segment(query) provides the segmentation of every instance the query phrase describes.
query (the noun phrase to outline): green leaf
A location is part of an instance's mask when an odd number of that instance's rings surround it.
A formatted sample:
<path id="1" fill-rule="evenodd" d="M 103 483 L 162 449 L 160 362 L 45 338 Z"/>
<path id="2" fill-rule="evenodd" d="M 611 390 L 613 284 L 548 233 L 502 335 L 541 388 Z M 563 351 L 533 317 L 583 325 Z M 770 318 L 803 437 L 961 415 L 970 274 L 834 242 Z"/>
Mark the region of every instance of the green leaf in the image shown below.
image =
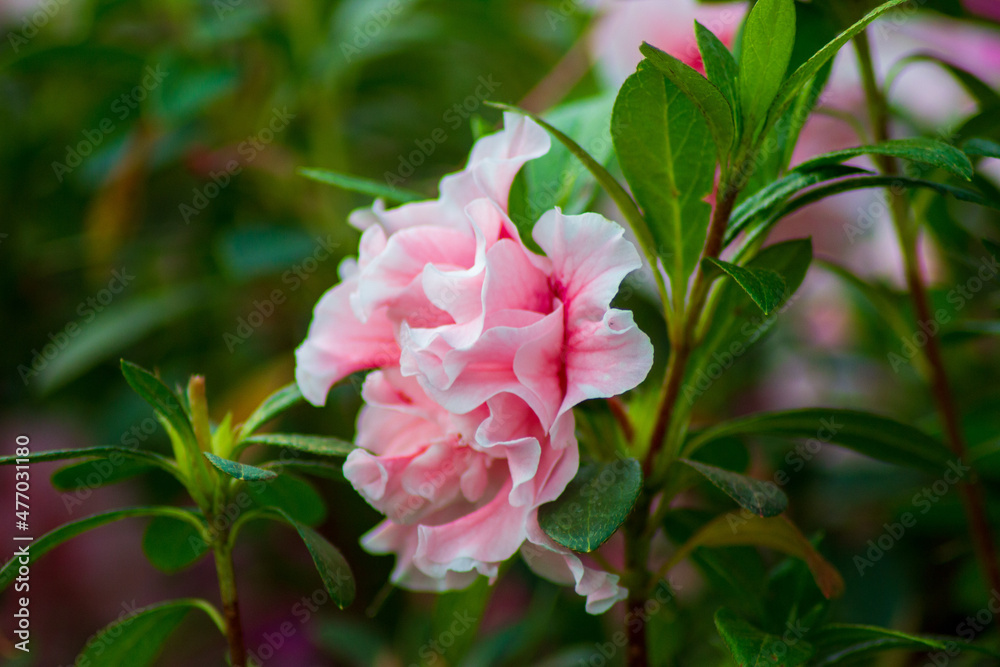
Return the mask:
<path id="1" fill-rule="evenodd" d="M 852 166 L 832 165 L 809 170 L 795 170 L 759 190 L 739 204 L 733 211 L 724 239 L 725 246 L 731 243 L 756 217 L 769 215 L 775 208 L 797 192 L 820 182 L 858 174 L 871 174 L 872 172 Z"/>
<path id="2" fill-rule="evenodd" d="M 844 45 L 874 20 L 888 11 L 909 0 L 891 0 L 872 10 L 861 19 L 838 35 L 835 39 L 828 43 L 794 71 L 780 86 L 769 112 L 764 134 L 790 107 L 800 90 L 815 77 L 822 67 L 836 55 Z"/>
<path id="3" fill-rule="evenodd" d="M 572 153 L 584 165 L 614 202 L 631 227 L 648 258 L 655 252 L 655 244 L 643 217 L 631 196 L 603 165 L 596 160 L 574 140 L 537 115 L 510 105 L 493 102 L 485 102 L 488 106 L 525 115 L 535 121 L 545 129 Z"/>
<path id="4" fill-rule="evenodd" d="M 743 27 L 738 76 L 742 109 L 746 130 L 751 136 L 764 119 L 783 81 L 791 57 L 795 39 L 795 8 L 793 0 L 759 0 L 751 10 Z"/>
<path id="5" fill-rule="evenodd" d="M 985 138 L 975 137 L 968 140 L 964 143 L 962 148 L 967 155 L 981 157 L 995 158 L 1000 159 L 1000 143 Z"/>
<path id="6" fill-rule="evenodd" d="M 229 476 L 236 479 L 246 481 L 266 480 L 273 479 L 277 476 L 277 473 L 250 465 L 222 458 L 209 452 L 203 452 L 203 454 L 212 464 L 217 469 Z"/>
<path id="7" fill-rule="evenodd" d="M 192 444 L 196 441 L 191 423 L 177 395 L 153 374 L 135 364 L 122 360 L 121 365 L 123 374 L 126 380 L 136 393 L 152 406 L 158 415 L 167 421 L 177 434 Z"/>
<path id="8" fill-rule="evenodd" d="M 37 452 L 32 452 L 28 458 L 30 462 L 34 463 L 75 458 L 84 458 L 91 457 L 111 460 L 112 464 L 119 459 L 128 459 L 134 461 L 138 464 L 146 464 L 159 467 L 175 476 L 180 476 L 179 472 L 172 460 L 155 453 L 115 446 L 98 447 L 64 450 L 52 450 Z M 0 458 L 0 465 L 12 465 L 16 463 L 18 458 L 25 457 L 8 456 Z"/>
<path id="9" fill-rule="evenodd" d="M 147 667 L 153 665 L 165 646 L 169 637 L 193 609 L 203 610 L 218 623 L 218 613 L 207 601 L 194 599 L 180 599 L 146 607 L 107 626 L 98 632 L 87 644 L 76 659 L 76 664 L 87 665 L 94 667 L 118 667 L 125 665 L 132 667 Z"/>
<path id="10" fill-rule="evenodd" d="M 813 647 L 806 641 L 799 639 L 793 643 L 784 641 L 781 636 L 767 633 L 754 626 L 728 609 L 722 608 L 715 615 L 715 623 L 718 631 L 738 664 L 742 667 L 795 667 L 806 664 L 813 655 Z"/>
<path id="11" fill-rule="evenodd" d="M 195 563 L 208 552 L 209 548 L 200 530 L 191 523 L 169 516 L 160 516 L 155 518 L 147 525 L 142 542 L 143 551 L 149 561 L 158 569 L 167 573 L 175 573 Z"/>
<path id="12" fill-rule="evenodd" d="M 730 107 L 730 113 L 739 108 L 739 100 L 737 87 L 738 75 L 738 67 L 732 54 L 726 46 L 718 37 L 702 24 L 696 21 L 695 28 L 697 42 L 706 74 L 707 79 L 720 91 Z M 739 128 L 734 126 L 734 132 L 738 135 Z"/>
<path id="13" fill-rule="evenodd" d="M 700 529 L 672 555 L 665 568 L 667 571 L 681 562 L 698 547 L 760 546 L 768 548 L 802 560 L 807 564 L 821 592 L 828 599 L 838 597 L 843 593 L 844 582 L 839 572 L 817 552 L 808 539 L 786 517 L 757 518 L 749 514 L 729 513 L 715 518 Z"/>
<path id="14" fill-rule="evenodd" d="M 201 520 L 197 515 L 191 512 L 171 507 L 159 506 L 144 506 L 111 511 L 94 515 L 62 525 L 31 542 L 30 549 L 29 562 L 33 562 L 49 551 L 66 541 L 89 530 L 126 518 L 140 516 L 168 516 L 177 518 L 199 525 Z M 15 579 L 18 571 L 19 557 L 14 557 L 0 569 L 0 592 Z"/>
<path id="15" fill-rule="evenodd" d="M 272 507 L 280 509 L 296 520 L 310 526 L 317 526 L 325 520 L 327 513 L 323 499 L 319 494 L 308 482 L 287 474 L 283 470 L 281 475 L 269 481 L 248 485 L 246 489 L 258 507 Z"/>
<path id="16" fill-rule="evenodd" d="M 957 148 L 941 141 L 928 138 L 916 137 L 891 140 L 879 144 L 854 147 L 819 155 L 797 166 L 795 170 L 808 170 L 821 166 L 840 163 L 848 159 L 862 155 L 878 155 L 898 158 L 942 168 L 957 176 L 966 180 L 970 180 L 974 172 L 973 166 L 967 155 Z"/>
<path id="17" fill-rule="evenodd" d="M 345 190 L 383 199 L 390 203 L 402 204 L 412 202 L 425 200 L 429 197 L 413 191 L 392 186 L 376 181 L 344 174 L 329 170 L 312 168 L 299 168 L 297 173 L 309 179 L 334 186 Z"/>
<path id="18" fill-rule="evenodd" d="M 335 456 L 339 457 L 346 456 L 357 447 L 353 443 L 334 437 L 298 434 L 269 433 L 260 434 L 244 439 L 241 443 L 239 451 L 246 446 L 251 444 L 280 447 L 286 447 L 294 450 L 327 456 Z"/>
<path id="19" fill-rule="evenodd" d="M 279 389 L 266 398 L 244 423 L 241 427 L 240 434 L 241 439 L 250 436 L 261 426 L 303 399 L 302 395 L 296 383 L 292 383 Z"/>
<path id="20" fill-rule="evenodd" d="M 685 398 L 690 405 L 710 388 L 718 374 L 705 372 L 710 364 L 720 363 L 725 371 L 759 341 L 780 317 L 780 310 L 763 317 L 759 307 L 740 286 L 733 282 L 725 282 L 719 289 L 716 305 L 708 322 L 709 328 L 701 344 L 693 353 L 682 389 Z M 811 242 L 807 239 L 798 239 L 769 246 L 746 264 L 747 268 L 772 270 L 783 276 L 786 282 L 786 301 L 791 298 L 803 280 L 812 259 Z"/>
<path id="21" fill-rule="evenodd" d="M 522 169 L 524 191 L 521 200 L 515 203 L 515 198 L 511 196 L 510 215 L 521 231 L 524 242 L 533 241 L 530 231 L 543 212 L 556 206 L 570 214 L 583 213 L 596 190 L 596 179 L 565 145 L 556 141 L 545 155 L 527 162 Z M 609 120 L 614 99 L 610 94 L 603 94 L 558 106 L 545 114 L 546 120 L 580 145 L 587 145 L 591 157 L 600 165 L 608 165 L 614 154 L 610 135 Z"/>
<path id="22" fill-rule="evenodd" d="M 640 47 L 641 53 L 697 107 L 707 123 L 715 144 L 720 164 L 725 164 L 733 143 L 735 132 L 732 107 L 718 87 L 689 66 L 667 53 L 645 42 Z"/>
<path id="23" fill-rule="evenodd" d="M 261 466 L 266 469 L 273 469 L 280 473 L 279 476 L 289 471 L 334 480 L 341 482 L 347 482 L 343 474 L 342 466 L 322 462 L 312 461 L 299 461 L 295 460 L 289 461 L 274 461 L 266 463 Z"/>
<path id="24" fill-rule="evenodd" d="M 706 443 L 721 437 L 737 435 L 760 435 L 796 439 L 812 438 L 843 446 L 870 457 L 887 463 L 909 466 L 934 474 L 939 474 L 955 461 L 954 455 L 940 442 L 914 427 L 887 417 L 859 411 L 828 408 L 809 408 L 797 410 L 753 414 L 712 427 L 696 435 L 684 446 L 684 454 L 688 456 Z"/>
<path id="25" fill-rule="evenodd" d="M 698 472 L 715 486 L 723 491 L 742 507 L 761 517 L 773 517 L 787 510 L 788 499 L 784 492 L 773 483 L 754 479 L 735 472 L 687 459 L 680 459 L 680 461 Z"/>
<path id="26" fill-rule="evenodd" d="M 539 525 L 547 535 L 559 544 L 579 552 L 590 552 L 595 550 L 607 540 L 625 520 L 633 508 L 642 488 L 642 473 L 640 464 L 635 459 L 623 459 L 610 463 L 596 463 L 582 466 L 577 474 L 557 500 L 540 506 L 538 512 Z"/>
<path id="27" fill-rule="evenodd" d="M 73 491 L 86 488 L 93 489 L 123 481 L 158 468 L 156 465 L 136 459 L 122 459 L 116 464 L 106 458 L 98 458 L 85 461 L 60 468 L 52 475 L 51 482 L 54 488 L 60 491 Z"/>
<path id="28" fill-rule="evenodd" d="M 768 269 L 745 267 L 713 258 L 705 258 L 704 262 L 731 277 L 761 309 L 766 316 L 784 300 L 786 289 L 785 279 L 775 271 Z"/>
<path id="29" fill-rule="evenodd" d="M 69 346 L 47 364 L 39 375 L 37 388 L 41 394 L 47 394 L 83 375 L 105 359 L 112 358 L 158 330 L 205 305 L 207 290 L 204 284 L 173 285 L 169 289 L 135 295 L 112 303 L 102 312 L 100 317 L 81 327 Z"/>
<path id="30" fill-rule="evenodd" d="M 454 642 L 443 649 L 441 657 L 450 665 L 459 665 L 475 643 L 477 631 L 483 617 L 493 589 L 486 577 L 478 577 L 473 584 L 463 590 L 449 592 L 438 595 L 434 607 L 430 637 L 441 637 L 448 633 L 454 638 Z"/>
<path id="31" fill-rule="evenodd" d="M 294 527 L 305 544 L 320 575 L 326 589 L 334 602 L 342 609 L 351 604 L 355 595 L 355 582 L 349 566 L 338 549 L 313 529 L 296 520 L 281 508 L 267 508 L 266 513 L 273 518 L 277 518 Z"/>
<path id="32" fill-rule="evenodd" d="M 860 189 L 889 187 L 896 188 L 916 188 L 929 189 L 941 194 L 996 210 L 1000 210 L 1000 202 L 995 202 L 972 190 L 946 184 L 903 176 L 875 175 L 862 175 L 824 184 L 806 192 L 779 207 L 768 217 L 759 220 L 748 226 L 744 242 L 745 246 L 751 246 L 769 232 L 778 221 L 794 212 L 823 199 L 837 194 Z"/>
<path id="33" fill-rule="evenodd" d="M 914 635 L 876 626 L 845 624 L 826 624 L 810 635 L 816 649 L 816 653 L 813 664 L 818 667 L 846 662 L 853 664 L 860 658 L 888 650 L 905 650 L 924 653 L 946 651 L 950 655 L 954 655 L 955 650 L 961 651 L 970 650 L 1000 659 L 1000 653 L 986 647 L 966 643 L 958 638 L 937 636 L 933 637 Z"/>
<path id="34" fill-rule="evenodd" d="M 716 167 L 711 136 L 704 118 L 695 106 L 680 89 L 645 61 L 623 84 L 615 104 L 612 124 L 617 130 L 613 138 L 621 169 L 644 213 L 654 241 L 656 253 L 662 260 L 676 296 L 686 294 L 688 276 L 693 270 L 703 247 L 711 208 L 704 200 L 713 187 Z"/>

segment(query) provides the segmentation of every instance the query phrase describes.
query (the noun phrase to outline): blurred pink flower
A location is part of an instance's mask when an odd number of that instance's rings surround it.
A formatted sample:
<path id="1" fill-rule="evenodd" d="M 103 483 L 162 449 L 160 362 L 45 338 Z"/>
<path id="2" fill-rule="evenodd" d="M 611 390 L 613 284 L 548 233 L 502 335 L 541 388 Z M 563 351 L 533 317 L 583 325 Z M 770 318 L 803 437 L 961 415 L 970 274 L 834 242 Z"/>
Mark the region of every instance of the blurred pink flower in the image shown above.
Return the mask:
<path id="1" fill-rule="evenodd" d="M 561 415 L 548 434 L 527 404 L 511 394 L 500 394 L 466 415 L 451 414 L 428 397 L 413 378 L 404 377 L 396 368 L 370 373 L 361 392 L 366 404 L 357 419 L 357 449 L 350 454 L 344 466 L 345 476 L 365 498 L 388 518 L 364 537 L 361 543 L 372 553 L 394 553 L 398 556 L 391 580 L 410 589 L 436 591 L 464 588 L 481 574 L 495 581 L 500 564 L 522 549 L 527 563 L 538 573 L 559 583 L 575 583 L 577 593 L 587 596 L 587 609 L 592 613 L 602 613 L 627 593 L 617 585 L 618 576 L 583 565 L 578 556 L 548 540 L 537 524 L 537 507 L 558 497 L 578 470 L 578 453 L 572 411 Z"/>
<path id="2" fill-rule="evenodd" d="M 670 54 L 704 74 L 694 29 L 695 19 L 703 24 L 730 48 L 746 12 L 746 2 L 700 4 L 694 0 L 609 0 L 601 4 L 603 15 L 590 37 L 590 51 L 598 69 L 609 83 L 617 87 L 635 70 L 642 57 L 638 47 L 645 41 Z"/>

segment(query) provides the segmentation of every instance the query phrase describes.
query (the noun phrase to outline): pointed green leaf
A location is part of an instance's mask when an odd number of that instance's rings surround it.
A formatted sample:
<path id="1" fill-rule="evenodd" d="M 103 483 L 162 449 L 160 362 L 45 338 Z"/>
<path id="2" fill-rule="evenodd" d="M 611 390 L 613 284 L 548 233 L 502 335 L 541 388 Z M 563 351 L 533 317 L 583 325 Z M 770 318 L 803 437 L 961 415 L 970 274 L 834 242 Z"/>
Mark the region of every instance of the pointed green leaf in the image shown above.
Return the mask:
<path id="1" fill-rule="evenodd" d="M 767 217 L 780 205 L 797 192 L 811 186 L 828 180 L 832 180 L 847 176 L 873 173 L 860 168 L 838 164 L 809 170 L 796 169 L 759 190 L 739 204 L 734 210 L 725 234 L 725 246 L 730 243 L 758 216 Z"/>
<path id="2" fill-rule="evenodd" d="M 854 147 L 819 155 L 797 166 L 795 170 L 809 170 L 821 166 L 840 163 L 861 155 L 878 155 L 898 158 L 942 168 L 957 176 L 966 180 L 970 180 L 974 172 L 973 166 L 967 155 L 957 148 L 939 140 L 921 137 L 888 140 L 879 144 Z"/>
<path id="3" fill-rule="evenodd" d="M 719 162 L 724 164 L 732 146 L 735 133 L 732 108 L 718 87 L 689 66 L 667 53 L 645 42 L 639 47 L 643 55 L 695 105 L 704 117 L 711 132 L 717 150 Z"/>
<path id="4" fill-rule="evenodd" d="M 155 518 L 148 524 L 144 533 L 142 544 L 143 551 L 149 561 L 158 569 L 167 573 L 175 573 L 195 563 L 208 552 L 209 548 L 200 530 L 190 522 L 167 516 L 160 516 Z"/>
<path id="5" fill-rule="evenodd" d="M 346 456 L 357 447 L 353 443 L 334 437 L 297 434 L 269 433 L 260 434 L 244 439 L 241 443 L 240 452 L 244 446 L 252 444 L 280 447 L 285 447 L 296 450 L 320 455 L 341 457 Z"/>
<path id="6" fill-rule="evenodd" d="M 136 393 L 152 406 L 158 415 L 167 421 L 176 433 L 188 443 L 194 444 L 196 441 L 191 423 L 177 395 L 153 374 L 135 364 L 122 360 L 121 365 L 122 371 L 126 380 Z"/>
<path id="7" fill-rule="evenodd" d="M 782 490 L 773 483 L 750 478 L 741 474 L 692 460 L 680 459 L 680 461 L 703 475 L 708 481 L 731 497 L 740 506 L 761 517 L 772 517 L 784 512 L 788 504 L 788 499 Z"/>
<path id="8" fill-rule="evenodd" d="M 299 168 L 298 173 L 308 179 L 331 185 L 345 190 L 383 199 L 390 203 L 397 203 L 401 204 L 429 199 L 428 197 L 416 192 L 392 186 L 373 180 L 352 176 L 329 170 L 312 168 Z"/>
<path id="9" fill-rule="evenodd" d="M 843 446 L 875 459 L 893 464 L 910 466 L 935 474 L 940 474 L 955 462 L 955 457 L 942 443 L 914 427 L 887 417 L 859 411 L 828 408 L 809 408 L 797 410 L 754 414 L 717 425 L 697 434 L 685 445 L 684 452 L 687 457 L 706 443 L 721 437 L 737 435 L 761 435 L 797 439 L 818 439 Z"/>
<path id="10" fill-rule="evenodd" d="M 292 383 L 279 389 L 266 398 L 241 427 L 240 434 L 241 438 L 245 438 L 251 435 L 261 426 L 303 399 L 302 395 L 296 383 Z"/>
<path id="11" fill-rule="evenodd" d="M 838 597 L 844 592 L 844 582 L 842 576 L 812 545 L 793 523 L 784 517 L 757 518 L 752 516 L 730 513 L 715 518 L 700 529 L 672 555 L 666 569 L 676 566 L 698 547 L 759 546 L 774 550 L 802 560 L 806 563 L 820 590 L 827 599 Z"/>
<path id="12" fill-rule="evenodd" d="M 978 137 L 967 140 L 963 145 L 962 148 L 967 155 L 981 157 L 995 158 L 1000 159 L 1000 143 L 989 139 Z"/>
<path id="13" fill-rule="evenodd" d="M 716 305 L 708 322 L 708 330 L 700 346 L 693 352 L 682 390 L 685 400 L 691 405 L 703 394 L 708 391 L 718 374 L 708 367 L 732 357 L 733 364 L 762 338 L 781 316 L 780 309 L 767 316 L 762 315 L 759 307 L 735 281 L 728 281 L 720 286 Z M 773 270 L 784 277 L 787 287 L 783 302 L 787 304 L 804 279 L 812 259 L 811 242 L 807 239 L 796 239 L 767 247 L 747 263 L 745 267 Z"/>
<path id="14" fill-rule="evenodd" d="M 742 110 L 746 131 L 752 135 L 766 115 L 780 88 L 790 61 L 795 40 L 795 8 L 793 0 L 759 0 L 752 8 L 744 24 L 741 42 L 738 77 Z"/>
<path id="15" fill-rule="evenodd" d="M 296 520 L 283 510 L 278 508 L 269 508 L 265 511 L 273 518 L 276 518 L 294 527 L 304 542 L 311 556 L 325 586 L 333 601 L 342 609 L 351 604 L 355 595 L 355 582 L 349 566 L 338 549 L 313 529 Z"/>
<path id="16" fill-rule="evenodd" d="M 147 472 L 157 469 L 156 465 L 136 459 L 122 459 L 115 463 L 108 459 L 100 458 L 89 460 L 63 467 L 53 473 L 51 480 L 52 486 L 59 491 L 72 491 L 80 489 L 91 489 L 117 483 Z"/>
<path id="17" fill-rule="evenodd" d="M 229 476 L 238 480 L 249 481 L 274 479 L 277 475 L 275 472 L 223 458 L 209 452 L 203 452 L 203 454 L 212 464 L 217 469 Z"/>
<path id="18" fill-rule="evenodd" d="M 296 520 L 310 526 L 317 526 L 325 520 L 327 513 L 323 499 L 315 489 L 307 482 L 291 475 L 285 474 L 283 465 L 280 475 L 274 479 L 247 486 L 247 490 L 257 507 L 272 507 L 280 509 Z"/>
<path id="19" fill-rule="evenodd" d="M 493 102 L 485 103 L 495 108 L 524 115 L 532 119 L 545 129 L 563 145 L 584 165 L 614 202 L 633 230 L 641 247 L 646 251 L 648 257 L 655 249 L 655 243 L 643 217 L 631 196 L 610 172 L 575 141 L 565 134 L 537 115 L 510 105 Z"/>
<path id="20" fill-rule="evenodd" d="M 76 664 L 98 667 L 116 667 L 122 665 L 133 667 L 148 667 L 154 664 L 170 636 L 184 620 L 190 611 L 197 609 L 204 611 L 218 623 L 218 614 L 208 602 L 195 599 L 180 599 L 143 608 L 110 624 L 98 632 L 87 644 L 76 659 Z"/>
<path id="21" fill-rule="evenodd" d="M 715 615 L 715 623 L 718 631 L 738 664 L 742 667 L 797 667 L 807 663 L 813 655 L 813 647 L 806 641 L 799 639 L 794 643 L 784 641 L 781 636 L 764 632 L 728 609 L 722 608 Z"/>
<path id="22" fill-rule="evenodd" d="M 693 103 L 658 70 L 644 61 L 622 86 L 615 104 L 612 124 L 616 131 L 613 138 L 621 169 L 644 213 L 653 238 L 656 255 L 661 258 L 675 294 L 685 295 L 689 276 L 695 267 L 704 244 L 711 207 L 703 200 L 713 188 L 716 168 L 712 138 L 705 120 Z"/>
<path id="23" fill-rule="evenodd" d="M 854 24 L 842 32 L 833 40 L 827 44 L 794 71 L 781 85 L 768 114 L 767 127 L 773 126 L 784 114 L 791 105 L 802 88 L 815 77 L 822 67 L 836 55 L 844 45 L 873 21 L 891 9 L 910 0 L 890 0 L 871 11 Z"/>
<path id="24" fill-rule="evenodd" d="M 126 459 L 142 464 L 156 466 L 176 476 L 180 474 L 172 460 L 155 453 L 116 446 L 97 447 L 65 450 L 55 450 L 32 452 L 29 458 L 30 462 L 35 463 L 76 458 L 86 458 L 91 457 L 105 459 L 109 459 L 113 462 L 117 460 Z M 19 457 L 13 456 L 0 457 L 0 465 L 14 465 Z"/>
<path id="25" fill-rule="evenodd" d="M 949 655 L 955 655 L 955 651 L 971 650 L 1000 659 L 1000 652 L 979 645 L 969 644 L 958 638 L 943 636 L 928 637 L 910 634 L 876 626 L 832 623 L 824 625 L 809 636 L 814 643 L 816 652 L 813 664 L 819 667 L 844 663 L 857 664 L 858 659 L 884 651 L 893 650 L 905 650 L 922 653 L 945 652 Z"/>
<path id="26" fill-rule="evenodd" d="M 696 21 L 695 26 L 696 37 L 699 50 L 705 70 L 707 79 L 722 93 L 729 105 L 731 111 L 739 108 L 739 101 L 737 85 L 738 77 L 738 66 L 732 54 L 726 46 L 718 37 L 702 24 Z"/>
<path id="27" fill-rule="evenodd" d="M 775 271 L 768 269 L 741 266 L 713 258 L 706 258 L 704 262 L 731 277 L 761 309 L 766 316 L 781 303 L 785 297 L 786 285 L 784 278 Z"/>
<path id="28" fill-rule="evenodd" d="M 624 521 L 633 508 L 641 490 L 643 482 L 640 463 L 633 459 L 624 459 L 611 463 L 598 463 L 582 466 L 577 474 L 557 500 L 541 505 L 538 511 L 539 524 L 548 536 L 558 543 L 575 551 L 588 552 L 594 551 L 610 537 Z"/>
<path id="29" fill-rule="evenodd" d="M 140 516 L 169 516 L 200 525 L 201 520 L 195 513 L 171 507 L 159 506 L 146 506 L 111 511 L 94 515 L 62 525 L 31 542 L 29 561 L 33 562 L 49 551 L 66 541 L 89 530 L 126 518 Z M 18 572 L 19 558 L 15 556 L 0 569 L 0 592 L 13 581 Z"/>

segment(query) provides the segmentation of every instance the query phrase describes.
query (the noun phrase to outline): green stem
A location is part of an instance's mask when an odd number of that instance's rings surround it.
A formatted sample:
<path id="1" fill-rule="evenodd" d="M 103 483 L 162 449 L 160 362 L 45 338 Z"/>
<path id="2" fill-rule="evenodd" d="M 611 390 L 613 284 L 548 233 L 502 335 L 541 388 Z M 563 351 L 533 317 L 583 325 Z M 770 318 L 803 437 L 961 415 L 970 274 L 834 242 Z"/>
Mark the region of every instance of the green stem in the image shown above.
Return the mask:
<path id="1" fill-rule="evenodd" d="M 225 622 L 225 632 L 229 643 L 230 663 L 232 667 L 246 667 L 247 659 L 242 630 L 237 592 L 231 550 L 225 537 L 216 542 L 213 549 L 223 608 L 223 614 Z"/>
<path id="2" fill-rule="evenodd" d="M 917 249 L 918 233 L 911 219 L 909 202 L 903 192 L 889 188 L 887 192 L 890 202 L 890 210 L 903 256 L 906 283 L 918 322 L 932 321 L 933 317 Z M 1000 590 L 1000 570 L 995 543 L 981 489 L 974 479 L 958 486 L 972 537 L 974 550 L 985 580 L 993 590 Z M 965 459 L 967 451 L 958 411 L 950 386 L 939 344 L 935 336 L 928 336 L 923 352 L 930 370 L 929 382 L 949 447 L 959 459 Z M 866 32 L 861 32 L 854 38 L 873 134 L 877 143 L 888 140 L 888 109 L 885 97 L 879 87 L 873 66 L 871 49 Z M 887 156 L 876 157 L 880 170 L 891 176 L 900 173 L 895 159 Z"/>

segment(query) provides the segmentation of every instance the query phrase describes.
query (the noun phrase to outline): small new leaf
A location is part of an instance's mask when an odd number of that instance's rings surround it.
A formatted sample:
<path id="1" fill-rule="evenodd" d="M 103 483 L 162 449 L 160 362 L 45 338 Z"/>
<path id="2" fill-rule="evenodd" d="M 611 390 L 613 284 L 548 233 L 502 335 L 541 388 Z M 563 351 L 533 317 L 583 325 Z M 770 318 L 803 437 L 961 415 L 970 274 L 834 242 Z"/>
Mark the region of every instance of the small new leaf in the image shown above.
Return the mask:
<path id="1" fill-rule="evenodd" d="M 625 459 L 610 463 L 584 465 L 557 500 L 543 505 L 539 508 L 538 515 L 539 524 L 545 533 L 556 542 L 577 552 L 592 552 L 609 538 L 625 520 L 632 509 L 641 491 L 643 482 L 640 463 L 633 459 Z"/>
<path id="2" fill-rule="evenodd" d="M 762 311 L 766 315 L 783 302 L 786 290 L 786 283 L 783 277 L 775 271 L 765 269 L 741 266 L 713 258 L 706 258 L 702 260 L 710 267 L 714 267 L 732 278 L 747 294 Z"/>
<path id="3" fill-rule="evenodd" d="M 212 464 L 217 469 L 229 476 L 236 479 L 246 481 L 266 480 L 273 479 L 278 475 L 275 472 L 223 458 L 209 452 L 203 452 L 203 454 Z"/>

